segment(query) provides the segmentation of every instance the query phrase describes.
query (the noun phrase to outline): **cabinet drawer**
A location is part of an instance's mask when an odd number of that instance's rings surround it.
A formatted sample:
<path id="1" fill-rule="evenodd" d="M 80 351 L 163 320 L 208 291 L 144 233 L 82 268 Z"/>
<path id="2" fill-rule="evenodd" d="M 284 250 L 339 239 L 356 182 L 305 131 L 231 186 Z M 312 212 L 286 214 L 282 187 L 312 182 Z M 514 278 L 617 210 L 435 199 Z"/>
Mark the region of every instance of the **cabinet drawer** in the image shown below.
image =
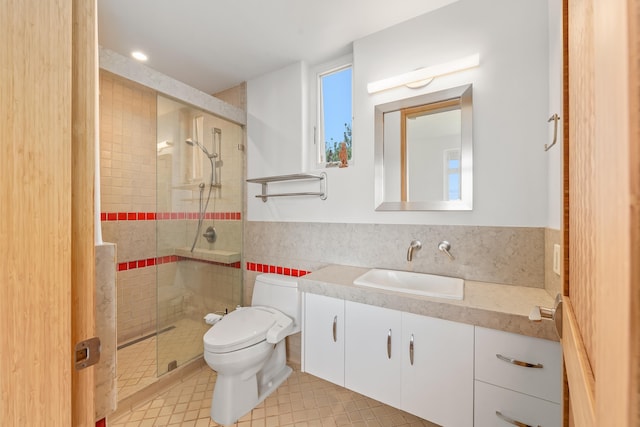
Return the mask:
<path id="1" fill-rule="evenodd" d="M 475 379 L 558 403 L 561 403 L 562 377 L 562 371 L 561 348 L 558 342 L 524 336 L 480 327 L 475 327 Z M 526 363 L 537 367 L 521 366 Z"/>
<path id="2" fill-rule="evenodd" d="M 474 427 L 504 427 L 524 424 L 533 427 L 560 427 L 562 423 L 562 413 L 560 404 L 547 401 L 492 385 L 479 381 L 475 381 Z M 513 422 L 506 421 L 509 419 L 513 420 Z"/>

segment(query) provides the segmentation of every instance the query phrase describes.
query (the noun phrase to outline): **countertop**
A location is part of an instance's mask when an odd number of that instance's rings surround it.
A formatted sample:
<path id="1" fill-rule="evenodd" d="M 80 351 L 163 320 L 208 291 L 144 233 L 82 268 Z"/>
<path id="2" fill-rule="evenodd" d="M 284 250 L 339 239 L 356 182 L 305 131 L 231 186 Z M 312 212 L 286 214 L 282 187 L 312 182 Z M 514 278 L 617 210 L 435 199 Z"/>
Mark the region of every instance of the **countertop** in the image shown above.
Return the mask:
<path id="1" fill-rule="evenodd" d="M 455 300 L 420 296 L 354 285 L 352 281 L 369 270 L 368 268 L 339 265 L 331 265 L 299 278 L 299 289 L 303 292 L 317 294 L 438 318 L 550 340 L 559 341 L 553 321 L 544 319 L 540 322 L 533 322 L 528 319 L 529 312 L 533 306 L 553 307 L 554 300 L 545 289 L 471 281 L 465 280 L 463 300 Z"/>

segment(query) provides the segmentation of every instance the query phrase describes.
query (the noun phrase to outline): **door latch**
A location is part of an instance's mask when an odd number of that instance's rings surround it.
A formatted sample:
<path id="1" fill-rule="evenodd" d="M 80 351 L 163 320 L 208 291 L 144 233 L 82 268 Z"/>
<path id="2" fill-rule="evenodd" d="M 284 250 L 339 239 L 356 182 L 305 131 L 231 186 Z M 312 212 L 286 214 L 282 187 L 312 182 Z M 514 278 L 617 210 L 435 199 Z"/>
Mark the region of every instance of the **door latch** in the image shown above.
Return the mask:
<path id="1" fill-rule="evenodd" d="M 538 306 L 534 306 L 531 311 L 528 318 L 532 321 L 539 322 L 544 318 L 553 320 L 559 337 L 562 338 L 562 296 L 559 292 L 556 296 L 553 308 L 542 307 Z"/>
<path id="2" fill-rule="evenodd" d="M 95 337 L 82 341 L 76 344 L 74 354 L 74 362 L 76 370 L 80 370 L 93 365 L 99 362 L 100 358 L 101 343 L 99 337 Z"/>

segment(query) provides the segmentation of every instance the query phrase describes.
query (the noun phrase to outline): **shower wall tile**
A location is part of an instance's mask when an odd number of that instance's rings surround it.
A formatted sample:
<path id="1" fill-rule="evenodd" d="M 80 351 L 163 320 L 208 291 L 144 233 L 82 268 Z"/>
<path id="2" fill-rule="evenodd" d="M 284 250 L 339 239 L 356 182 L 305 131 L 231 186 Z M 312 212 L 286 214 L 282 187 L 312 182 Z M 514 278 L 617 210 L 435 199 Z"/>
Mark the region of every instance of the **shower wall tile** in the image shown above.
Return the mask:
<path id="1" fill-rule="evenodd" d="M 183 260 L 178 263 L 178 268 L 174 284 L 174 291 L 181 292 L 185 300 L 185 306 L 184 315 L 200 322 L 207 313 L 230 311 L 241 303 L 242 281 L 241 283 L 242 269 L 188 260 Z"/>
<path id="2" fill-rule="evenodd" d="M 117 213 L 115 222 L 102 221 L 103 239 L 117 244 L 117 262 L 135 262 L 156 257 L 155 221 L 146 220 L 146 213 L 156 213 L 156 95 L 154 91 L 105 71 L 100 70 L 100 166 L 101 184 L 100 188 L 101 210 L 106 213 Z M 117 339 L 119 343 L 155 330 L 156 310 L 155 286 L 156 282 L 155 266 L 117 272 Z M 145 220 L 137 221 L 137 212 L 144 213 Z M 134 221 L 130 221 L 132 215 L 136 217 Z"/>
<path id="3" fill-rule="evenodd" d="M 184 291 L 181 287 L 175 285 L 175 280 L 178 269 L 178 262 L 164 264 L 157 266 L 157 297 L 158 321 L 157 328 L 160 329 L 169 326 L 177 320 L 183 315 L 185 302 Z"/>
<path id="4" fill-rule="evenodd" d="M 160 256 L 170 255 L 174 254 L 175 248 L 178 248 L 190 246 L 189 239 L 193 239 L 193 234 L 189 235 L 187 233 L 187 221 L 185 220 L 174 221 L 170 220 L 156 220 L 157 232 L 157 255 Z"/>
<path id="5" fill-rule="evenodd" d="M 95 419 L 102 419 L 115 411 L 117 406 L 116 353 L 117 342 L 116 319 L 116 245 L 107 243 L 95 246 L 95 256 L 96 268 L 95 272 L 96 280 L 95 308 L 96 312 L 96 335 L 100 337 L 101 345 L 100 361 L 96 365 L 94 370 L 95 386 Z"/>
<path id="6" fill-rule="evenodd" d="M 217 237 L 215 243 L 208 243 L 205 238 L 199 238 L 195 247 L 202 249 L 213 250 L 217 249 L 237 252 L 241 252 L 242 242 L 242 221 L 220 221 L 204 220 L 200 234 L 204 233 L 209 226 L 215 227 Z M 191 220 L 186 222 L 186 234 L 189 244 L 184 246 L 191 246 L 197 229 L 197 221 Z"/>
<path id="7" fill-rule="evenodd" d="M 110 222 L 102 222 L 103 240 L 118 244 L 118 262 L 122 262 L 136 260 L 151 258 L 156 256 L 156 229 L 154 221 L 124 221 Z"/>
<path id="8" fill-rule="evenodd" d="M 116 211 L 137 212 L 156 211 L 156 181 L 155 176 L 156 160 L 156 95 L 154 91 L 101 70 L 100 75 L 100 107 L 101 205 L 103 211 Z"/>
<path id="9" fill-rule="evenodd" d="M 246 82 L 241 83 L 241 84 L 217 93 L 212 95 L 215 97 L 246 112 L 246 106 L 247 102 L 246 93 Z"/>
<path id="10" fill-rule="evenodd" d="M 117 272 L 117 320 L 118 344 L 151 332 L 155 332 L 156 326 L 156 266 L 142 268 Z"/>

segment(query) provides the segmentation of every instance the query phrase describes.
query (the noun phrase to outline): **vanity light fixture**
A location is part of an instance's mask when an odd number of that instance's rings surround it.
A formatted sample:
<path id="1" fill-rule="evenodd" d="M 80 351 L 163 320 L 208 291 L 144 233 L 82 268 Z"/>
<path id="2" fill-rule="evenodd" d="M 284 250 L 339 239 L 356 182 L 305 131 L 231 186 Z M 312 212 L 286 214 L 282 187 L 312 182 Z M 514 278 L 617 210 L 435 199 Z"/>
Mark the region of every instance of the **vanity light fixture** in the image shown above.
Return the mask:
<path id="1" fill-rule="evenodd" d="M 479 65 L 479 54 L 475 54 L 452 61 L 424 68 L 423 68 L 388 78 L 368 83 L 367 88 L 369 94 L 370 94 L 398 87 L 403 85 L 412 88 L 419 88 L 427 85 L 436 77 L 475 67 Z"/>
<path id="2" fill-rule="evenodd" d="M 133 51 L 132 53 L 131 51 L 131 56 L 135 59 L 141 62 L 143 62 L 147 61 L 148 58 L 147 55 L 140 51 Z"/>

